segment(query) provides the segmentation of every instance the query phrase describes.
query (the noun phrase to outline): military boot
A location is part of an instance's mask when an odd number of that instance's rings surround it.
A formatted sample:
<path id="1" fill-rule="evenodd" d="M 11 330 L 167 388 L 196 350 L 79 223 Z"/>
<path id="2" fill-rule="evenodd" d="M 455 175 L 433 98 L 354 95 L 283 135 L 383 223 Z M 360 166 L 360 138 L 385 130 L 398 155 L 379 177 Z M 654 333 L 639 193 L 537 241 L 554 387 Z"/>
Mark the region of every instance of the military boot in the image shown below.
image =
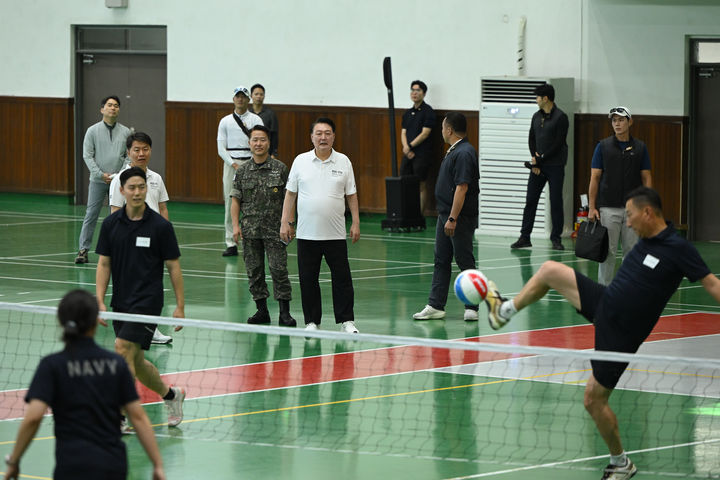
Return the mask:
<path id="1" fill-rule="evenodd" d="M 295 319 L 290 315 L 289 306 L 289 300 L 279 300 L 279 308 L 280 312 L 279 319 L 279 325 L 284 326 L 291 327 L 295 327 L 297 324 Z"/>
<path id="2" fill-rule="evenodd" d="M 267 307 L 267 302 L 265 298 L 256 300 L 257 311 L 255 314 L 248 318 L 247 322 L 250 324 L 267 324 L 271 323 L 271 319 Z"/>

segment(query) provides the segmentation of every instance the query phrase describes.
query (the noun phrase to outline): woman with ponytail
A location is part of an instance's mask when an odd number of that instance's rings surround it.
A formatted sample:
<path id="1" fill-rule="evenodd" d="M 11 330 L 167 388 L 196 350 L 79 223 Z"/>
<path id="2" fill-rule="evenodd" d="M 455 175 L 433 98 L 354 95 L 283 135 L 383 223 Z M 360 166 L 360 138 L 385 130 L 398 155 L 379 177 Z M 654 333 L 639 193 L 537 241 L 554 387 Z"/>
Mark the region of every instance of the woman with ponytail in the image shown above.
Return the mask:
<path id="1" fill-rule="evenodd" d="M 12 453 L 6 456 L 6 479 L 18 479 L 20 458 L 34 437 L 47 410 L 51 408 L 55 420 L 56 460 L 54 479 L 125 479 L 127 475 L 127 456 L 120 429 L 121 409 L 126 411 L 137 433 L 138 438 L 153 464 L 153 480 L 164 480 L 165 476 L 161 457 L 150 422 L 140 403 L 129 368 L 123 358 L 98 346 L 93 339 L 98 323 L 98 304 L 96 298 L 85 290 L 73 290 L 65 295 L 58 306 L 58 317 L 65 349 L 42 359 L 36 371 L 25 398 L 28 405 Z"/>

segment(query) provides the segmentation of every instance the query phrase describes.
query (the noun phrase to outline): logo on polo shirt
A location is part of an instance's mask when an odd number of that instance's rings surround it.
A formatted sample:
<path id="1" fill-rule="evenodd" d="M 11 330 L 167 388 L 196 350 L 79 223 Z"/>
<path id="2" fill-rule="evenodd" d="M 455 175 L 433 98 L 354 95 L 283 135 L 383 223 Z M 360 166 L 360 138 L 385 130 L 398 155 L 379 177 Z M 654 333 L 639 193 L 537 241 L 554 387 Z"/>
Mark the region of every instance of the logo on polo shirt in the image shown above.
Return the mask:
<path id="1" fill-rule="evenodd" d="M 331 175 L 334 177 L 338 177 L 342 176 L 344 172 L 339 170 L 332 169 L 331 171 Z"/>

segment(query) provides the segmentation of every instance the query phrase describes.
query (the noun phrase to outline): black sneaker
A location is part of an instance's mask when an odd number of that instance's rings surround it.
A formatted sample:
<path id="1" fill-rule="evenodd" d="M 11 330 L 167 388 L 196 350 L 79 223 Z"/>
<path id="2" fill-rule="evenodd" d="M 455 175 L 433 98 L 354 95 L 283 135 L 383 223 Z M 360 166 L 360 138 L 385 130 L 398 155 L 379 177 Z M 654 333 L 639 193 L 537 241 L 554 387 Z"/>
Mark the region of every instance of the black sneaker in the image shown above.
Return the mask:
<path id="1" fill-rule="evenodd" d="M 271 319 L 268 310 L 258 310 L 255 314 L 248 318 L 247 323 L 252 324 L 267 324 L 271 323 Z"/>
<path id="2" fill-rule="evenodd" d="M 610 463 L 604 470 L 604 474 L 601 480 L 626 480 L 631 478 L 637 473 L 637 469 L 633 463 L 629 458 L 627 464 L 623 466 L 611 465 Z"/>
<path id="3" fill-rule="evenodd" d="M 520 237 L 515 243 L 511 244 L 511 249 L 516 249 L 532 247 L 530 240 L 526 238 Z"/>
<path id="4" fill-rule="evenodd" d="M 237 246 L 230 246 L 232 247 L 228 247 L 223 251 L 222 255 L 223 257 L 234 256 L 238 256 L 238 250 Z"/>
<path id="5" fill-rule="evenodd" d="M 296 327 L 297 323 L 295 319 L 288 313 L 282 313 L 281 311 L 279 318 L 279 324 L 280 326 L 291 327 Z"/>
<path id="6" fill-rule="evenodd" d="M 75 264 L 83 264 L 88 263 L 88 249 L 81 249 L 78 253 L 78 254 L 74 261 Z"/>
<path id="7" fill-rule="evenodd" d="M 557 250 L 561 251 L 566 249 L 565 248 L 562 243 L 558 241 L 554 241 L 553 243 L 552 241 L 552 248 L 553 250 Z"/>

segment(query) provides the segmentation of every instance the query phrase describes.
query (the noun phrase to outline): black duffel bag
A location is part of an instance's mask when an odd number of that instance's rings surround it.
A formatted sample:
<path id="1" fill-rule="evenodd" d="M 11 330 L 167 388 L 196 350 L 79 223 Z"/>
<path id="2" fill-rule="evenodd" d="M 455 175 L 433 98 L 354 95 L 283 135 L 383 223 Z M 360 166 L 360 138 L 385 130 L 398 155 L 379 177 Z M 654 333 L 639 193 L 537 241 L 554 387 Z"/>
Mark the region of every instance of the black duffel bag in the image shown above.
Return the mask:
<path id="1" fill-rule="evenodd" d="M 591 260 L 602 263 L 607 258 L 609 246 L 608 231 L 598 220 L 593 222 L 588 221 L 580 223 L 575 248 L 575 253 L 577 257 Z"/>

